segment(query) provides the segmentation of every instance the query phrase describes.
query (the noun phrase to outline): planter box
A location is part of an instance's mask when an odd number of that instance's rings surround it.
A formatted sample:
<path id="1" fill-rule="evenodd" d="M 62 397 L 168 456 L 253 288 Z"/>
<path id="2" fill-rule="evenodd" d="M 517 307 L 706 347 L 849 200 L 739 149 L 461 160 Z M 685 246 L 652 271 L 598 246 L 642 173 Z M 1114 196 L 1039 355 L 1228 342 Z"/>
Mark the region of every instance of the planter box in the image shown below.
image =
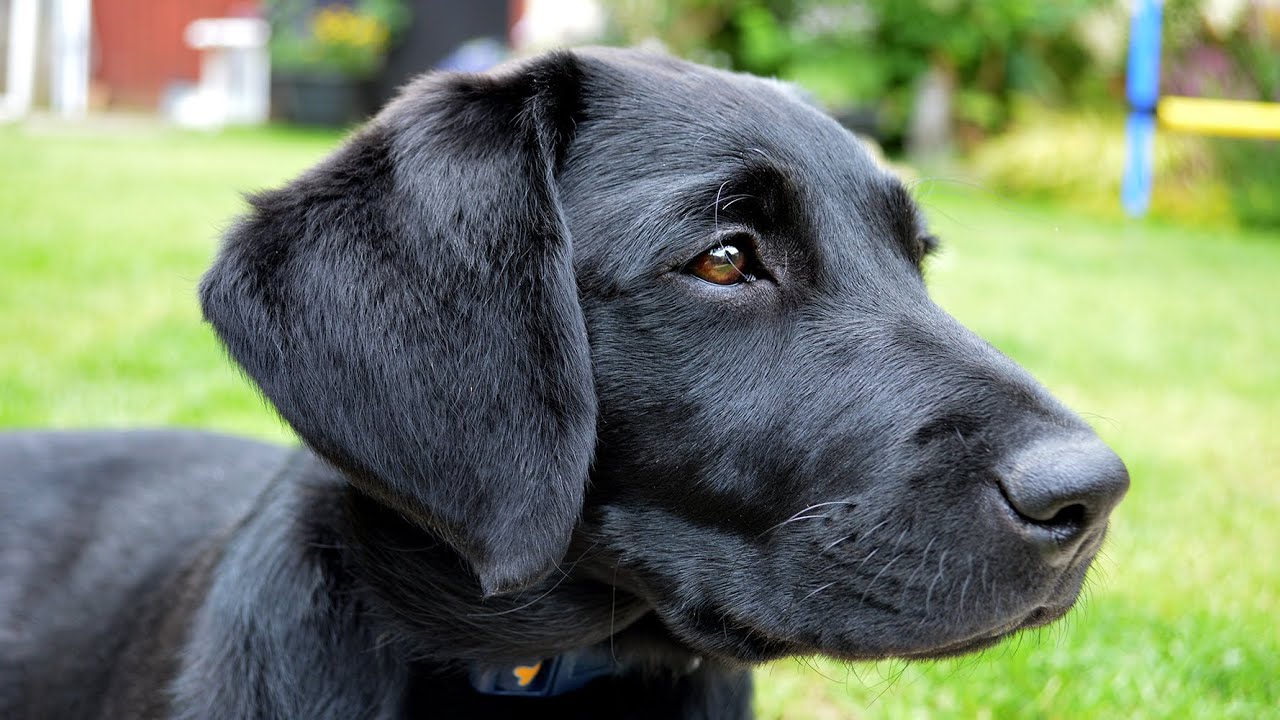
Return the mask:
<path id="1" fill-rule="evenodd" d="M 371 116 L 375 110 L 372 104 L 372 84 L 370 80 L 333 74 L 277 73 L 272 77 L 272 94 L 273 114 L 288 122 L 304 125 L 330 127 L 346 127 L 360 122 Z"/>

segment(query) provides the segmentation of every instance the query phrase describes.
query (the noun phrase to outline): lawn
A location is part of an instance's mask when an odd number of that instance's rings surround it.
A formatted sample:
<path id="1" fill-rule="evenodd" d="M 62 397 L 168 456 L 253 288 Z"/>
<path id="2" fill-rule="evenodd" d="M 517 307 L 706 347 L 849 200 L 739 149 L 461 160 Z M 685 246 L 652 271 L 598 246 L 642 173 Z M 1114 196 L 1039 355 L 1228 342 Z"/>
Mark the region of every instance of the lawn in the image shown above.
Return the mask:
<path id="1" fill-rule="evenodd" d="M 1087 218 L 1054 207 L 1014 203 L 959 184 L 926 181 L 916 189 L 946 247 L 927 272 L 940 304 L 1019 361 L 1092 422 L 1128 463 L 1134 481 L 1082 604 L 1066 621 L 970 658 L 918 665 L 895 662 L 848 666 L 822 661 L 783 661 L 758 672 L 758 707 L 762 718 L 929 717 L 1280 718 L 1280 314 L 1280 237 Z M 199 318 L 193 290 L 225 224 L 241 205 L 238 192 L 276 185 L 332 148 L 338 137 L 273 130 L 205 136 L 131 127 L 86 130 L 47 127 L 0 129 L 0 426 L 198 426 L 282 439 L 290 436 L 228 362 Z"/>

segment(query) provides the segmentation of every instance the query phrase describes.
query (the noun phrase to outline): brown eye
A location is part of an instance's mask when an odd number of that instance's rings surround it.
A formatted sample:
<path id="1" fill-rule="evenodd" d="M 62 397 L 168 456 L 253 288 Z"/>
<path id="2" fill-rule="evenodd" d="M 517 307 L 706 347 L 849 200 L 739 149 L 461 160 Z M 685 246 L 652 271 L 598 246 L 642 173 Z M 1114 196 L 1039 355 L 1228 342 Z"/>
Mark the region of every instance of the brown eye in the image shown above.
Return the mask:
<path id="1" fill-rule="evenodd" d="M 705 281 L 720 285 L 732 285 L 753 280 L 752 276 L 747 273 L 748 255 L 732 245 L 722 244 L 701 254 L 688 265 L 687 271 Z"/>

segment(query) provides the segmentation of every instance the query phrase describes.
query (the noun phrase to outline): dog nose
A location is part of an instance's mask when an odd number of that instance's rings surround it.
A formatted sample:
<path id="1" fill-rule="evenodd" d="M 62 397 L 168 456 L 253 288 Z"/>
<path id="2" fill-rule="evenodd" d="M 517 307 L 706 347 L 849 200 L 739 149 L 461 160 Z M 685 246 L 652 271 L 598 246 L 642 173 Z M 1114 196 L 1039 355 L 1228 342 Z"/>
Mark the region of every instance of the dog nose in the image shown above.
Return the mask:
<path id="1" fill-rule="evenodd" d="M 1128 471 L 1121 459 L 1095 436 L 1068 436 L 1037 441 L 1015 453 L 995 474 L 1005 499 L 1017 516 L 1023 532 L 1049 552 L 1069 554 L 1092 529 L 1104 527 L 1110 512 L 1130 487 Z"/>

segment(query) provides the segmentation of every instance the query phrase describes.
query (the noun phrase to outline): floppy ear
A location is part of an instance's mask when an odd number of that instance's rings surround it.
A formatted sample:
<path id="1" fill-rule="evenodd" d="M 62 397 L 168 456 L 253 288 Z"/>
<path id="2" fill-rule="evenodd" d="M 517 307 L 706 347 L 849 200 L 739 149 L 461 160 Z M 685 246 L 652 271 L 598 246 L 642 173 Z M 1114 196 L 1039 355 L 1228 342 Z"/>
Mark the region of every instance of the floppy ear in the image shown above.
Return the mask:
<path id="1" fill-rule="evenodd" d="M 204 313 L 234 358 L 308 445 L 346 473 L 356 486 L 446 540 L 470 563 L 487 595 L 516 589 L 544 577 L 563 556 L 580 512 L 594 441 L 596 408 L 586 333 L 572 270 L 571 239 L 560 211 L 554 169 L 572 131 L 581 76 L 573 56 L 563 52 L 489 75 L 438 75 L 420 79 L 332 156 L 284 188 L 250 198 L 255 209 L 228 232 L 219 256 L 200 284 Z"/>

